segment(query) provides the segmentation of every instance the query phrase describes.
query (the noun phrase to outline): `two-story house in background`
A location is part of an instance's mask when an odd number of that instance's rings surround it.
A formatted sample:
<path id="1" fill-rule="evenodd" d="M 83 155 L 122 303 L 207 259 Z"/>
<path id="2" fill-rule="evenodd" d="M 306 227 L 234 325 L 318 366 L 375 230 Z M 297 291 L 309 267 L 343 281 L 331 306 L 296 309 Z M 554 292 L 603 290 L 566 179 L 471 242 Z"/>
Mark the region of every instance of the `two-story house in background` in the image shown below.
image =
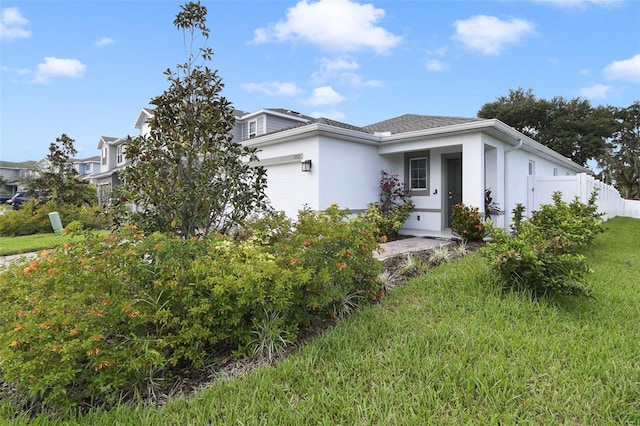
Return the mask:
<path id="1" fill-rule="evenodd" d="M 34 178 L 38 175 L 39 163 L 35 161 L 12 162 L 6 161 L 0 161 L 0 194 L 12 195 L 20 191 L 27 190 L 26 186 L 30 179 Z"/>

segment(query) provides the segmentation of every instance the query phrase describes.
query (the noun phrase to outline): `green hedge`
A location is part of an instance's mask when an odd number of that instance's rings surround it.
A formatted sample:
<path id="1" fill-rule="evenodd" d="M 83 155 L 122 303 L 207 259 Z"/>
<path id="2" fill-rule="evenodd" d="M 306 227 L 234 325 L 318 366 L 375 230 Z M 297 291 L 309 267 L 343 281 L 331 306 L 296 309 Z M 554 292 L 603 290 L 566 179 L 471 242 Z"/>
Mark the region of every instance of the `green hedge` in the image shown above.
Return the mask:
<path id="1" fill-rule="evenodd" d="M 584 257 L 578 252 L 591 242 L 596 235 L 603 231 L 602 222 L 595 203 L 597 192 L 593 193 L 588 203 L 582 203 L 576 197 L 570 204 L 562 201 L 560 192 L 555 192 L 552 197 L 553 203 L 540 206 L 539 210 L 533 211 L 529 220 L 522 220 L 523 207 L 519 205 L 513 211 L 515 218 L 511 234 L 502 229 L 496 229 L 492 235 L 493 239 L 483 251 L 503 287 L 529 292 L 535 296 L 574 295 L 590 295 L 590 291 L 585 285 L 585 278 L 590 269 Z"/>
<path id="2" fill-rule="evenodd" d="M 30 201 L 23 204 L 19 210 L 15 210 L 7 209 L 0 217 L 0 236 L 5 236 L 9 237 L 53 232 L 49 217 L 49 213 L 57 211 L 64 226 L 72 222 L 78 222 L 84 227 L 88 229 L 107 229 L 111 223 L 110 217 L 98 206 L 85 206 L 81 207 L 72 205 L 58 205 L 53 201 L 46 203 L 40 203 L 37 201 Z"/>

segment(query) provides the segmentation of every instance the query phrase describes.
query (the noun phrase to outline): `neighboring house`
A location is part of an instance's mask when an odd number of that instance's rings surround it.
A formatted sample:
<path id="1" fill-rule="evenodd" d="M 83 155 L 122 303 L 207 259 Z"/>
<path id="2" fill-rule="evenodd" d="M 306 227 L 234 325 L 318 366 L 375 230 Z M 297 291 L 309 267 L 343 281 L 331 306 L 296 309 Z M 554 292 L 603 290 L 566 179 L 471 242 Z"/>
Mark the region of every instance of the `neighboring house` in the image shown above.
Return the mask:
<path id="1" fill-rule="evenodd" d="M 100 172 L 100 156 L 93 156 L 88 158 L 80 159 L 73 158 L 69 160 L 69 161 L 78 174 L 78 178 L 87 180 L 92 181 L 92 175 L 96 173 Z"/>
<path id="2" fill-rule="evenodd" d="M 91 183 L 96 186 L 98 199 L 100 204 L 107 204 L 110 200 L 113 188 L 120 183 L 119 173 L 127 164 L 124 153 L 125 153 L 127 138 L 119 138 L 103 136 L 101 137 L 97 147 L 100 151 L 99 161 L 96 172 L 94 172 L 90 178 Z"/>
<path id="3" fill-rule="evenodd" d="M 324 118 L 314 118 L 287 109 L 263 109 L 251 113 L 235 110 L 236 124 L 232 132 L 235 140 L 259 149 L 260 164 L 266 168 L 268 181 L 266 193 L 275 209 L 285 211 L 288 216 L 296 217 L 299 210 L 305 206 L 314 210 L 322 210 L 335 203 L 354 212 L 361 211 L 379 198 L 379 183 L 381 170 L 398 175 L 409 187 L 415 208 L 405 225 L 409 229 L 440 232 L 449 229 L 451 207 L 459 202 L 476 207 L 484 214 L 484 190 L 490 189 L 493 200 L 503 211 L 492 218 L 496 226 L 509 226 L 512 210 L 518 202 L 527 207 L 533 203 L 529 189 L 530 176 L 567 176 L 591 172 L 498 120 L 488 119 L 430 116 L 408 114 L 366 126 L 360 127 Z M 95 185 L 118 185 L 117 172 L 127 165 L 124 159 L 127 139 L 102 137 L 98 145 L 102 153 L 100 174 L 94 176 Z M 152 110 L 143 108 L 134 125 L 143 136 L 149 132 L 147 121 L 153 114 Z"/>
<path id="4" fill-rule="evenodd" d="M 0 194 L 12 194 L 28 189 L 26 186 L 29 180 L 38 176 L 39 163 L 35 161 L 14 162 L 0 161 L 0 176 L 2 179 L 2 184 L 0 187 Z"/>

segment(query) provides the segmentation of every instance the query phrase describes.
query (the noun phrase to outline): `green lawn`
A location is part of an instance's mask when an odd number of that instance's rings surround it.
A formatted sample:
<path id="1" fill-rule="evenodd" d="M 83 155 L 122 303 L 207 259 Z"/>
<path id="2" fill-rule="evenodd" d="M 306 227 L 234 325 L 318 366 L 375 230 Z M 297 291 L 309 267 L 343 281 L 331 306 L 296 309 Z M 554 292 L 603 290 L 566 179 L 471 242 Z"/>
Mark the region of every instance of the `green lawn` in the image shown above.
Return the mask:
<path id="1" fill-rule="evenodd" d="M 55 247 L 61 245 L 66 242 L 71 242 L 76 241 L 82 236 L 76 236 L 66 235 L 60 236 L 53 233 L 48 234 L 41 234 L 13 237 L 0 237 L 0 256 L 26 253 Z M 109 231 L 97 231 L 106 233 Z"/>
<path id="2" fill-rule="evenodd" d="M 618 218 L 607 223 L 608 232 L 599 236 L 585 253 L 594 271 L 589 280 L 596 299 L 568 299 L 535 302 L 519 294 L 505 294 L 496 288 L 477 253 L 442 266 L 396 290 L 380 304 L 367 309 L 342 322 L 278 365 L 262 368 L 238 378 L 220 380 L 192 397 L 171 400 L 162 408 L 119 408 L 107 413 L 96 412 L 63 424 L 120 425 L 196 425 L 205 424 L 260 425 L 341 424 L 345 425 L 500 424 L 566 424 L 577 425 L 640 424 L 640 228 L 640 219 Z M 33 424 L 54 424 L 41 418 Z M 27 424 L 23 418 L 13 424 Z"/>

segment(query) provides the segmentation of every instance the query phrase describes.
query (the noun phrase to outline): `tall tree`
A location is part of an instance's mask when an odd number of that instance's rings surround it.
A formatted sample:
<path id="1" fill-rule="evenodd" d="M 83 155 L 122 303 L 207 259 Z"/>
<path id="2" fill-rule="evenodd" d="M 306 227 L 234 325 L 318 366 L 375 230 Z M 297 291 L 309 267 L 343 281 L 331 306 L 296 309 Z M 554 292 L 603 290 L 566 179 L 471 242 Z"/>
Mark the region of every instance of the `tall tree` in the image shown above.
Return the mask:
<path id="1" fill-rule="evenodd" d="M 615 129 L 615 121 L 608 107 L 592 107 L 588 100 L 578 98 L 569 100 L 562 97 L 555 97 L 550 100 L 536 98 L 531 89 L 526 91 L 521 88 L 515 90 L 510 90 L 508 95 L 497 98 L 495 102 L 484 104 L 478 113 L 479 118 L 496 118 L 515 128 L 530 137 L 582 165 L 586 165 L 589 160 L 601 160 L 605 154 L 607 148 L 606 141 L 611 136 Z"/>
<path id="2" fill-rule="evenodd" d="M 640 101 L 636 101 L 630 107 L 613 110 L 618 124 L 618 128 L 609 143 L 609 152 L 598 165 L 602 168 L 601 178 L 607 182 L 613 184 L 621 193 L 623 197 L 631 199 L 640 199 Z"/>
<path id="3" fill-rule="evenodd" d="M 62 134 L 56 141 L 51 143 L 49 147 L 49 153 L 46 158 L 49 164 L 48 168 L 40 172 L 39 176 L 34 179 L 29 186 L 32 194 L 37 191 L 40 199 L 45 202 L 49 201 L 53 201 L 59 204 L 88 205 L 95 204 L 97 200 L 95 192 L 91 190 L 88 182 L 82 180 L 78 178 L 78 172 L 73 167 L 70 161 L 77 153 L 73 143 L 76 141 L 65 134 Z"/>
<path id="4" fill-rule="evenodd" d="M 220 94 L 224 86 L 217 70 L 212 70 L 203 64 L 211 61 L 214 51 L 204 46 L 210 34 L 206 24 L 207 9 L 198 2 L 190 2 L 182 6 L 174 21 L 176 28 L 183 31 L 187 58 L 185 63 L 177 65 L 176 71 L 166 70 L 169 88 L 149 102 L 156 107 L 149 123 L 150 133 L 130 140 L 126 150 L 126 157 L 131 163 L 121 174 L 126 198 L 134 202 L 138 209 L 133 218 L 138 225 L 146 229 L 173 232 L 186 237 L 213 231 L 222 232 L 241 221 L 254 210 L 265 206 L 266 174 L 264 168 L 250 164 L 257 161 L 256 150 L 233 141 L 231 133 L 235 120 L 231 103 Z M 197 40 L 203 40 L 203 46 L 194 53 L 193 46 Z"/>

